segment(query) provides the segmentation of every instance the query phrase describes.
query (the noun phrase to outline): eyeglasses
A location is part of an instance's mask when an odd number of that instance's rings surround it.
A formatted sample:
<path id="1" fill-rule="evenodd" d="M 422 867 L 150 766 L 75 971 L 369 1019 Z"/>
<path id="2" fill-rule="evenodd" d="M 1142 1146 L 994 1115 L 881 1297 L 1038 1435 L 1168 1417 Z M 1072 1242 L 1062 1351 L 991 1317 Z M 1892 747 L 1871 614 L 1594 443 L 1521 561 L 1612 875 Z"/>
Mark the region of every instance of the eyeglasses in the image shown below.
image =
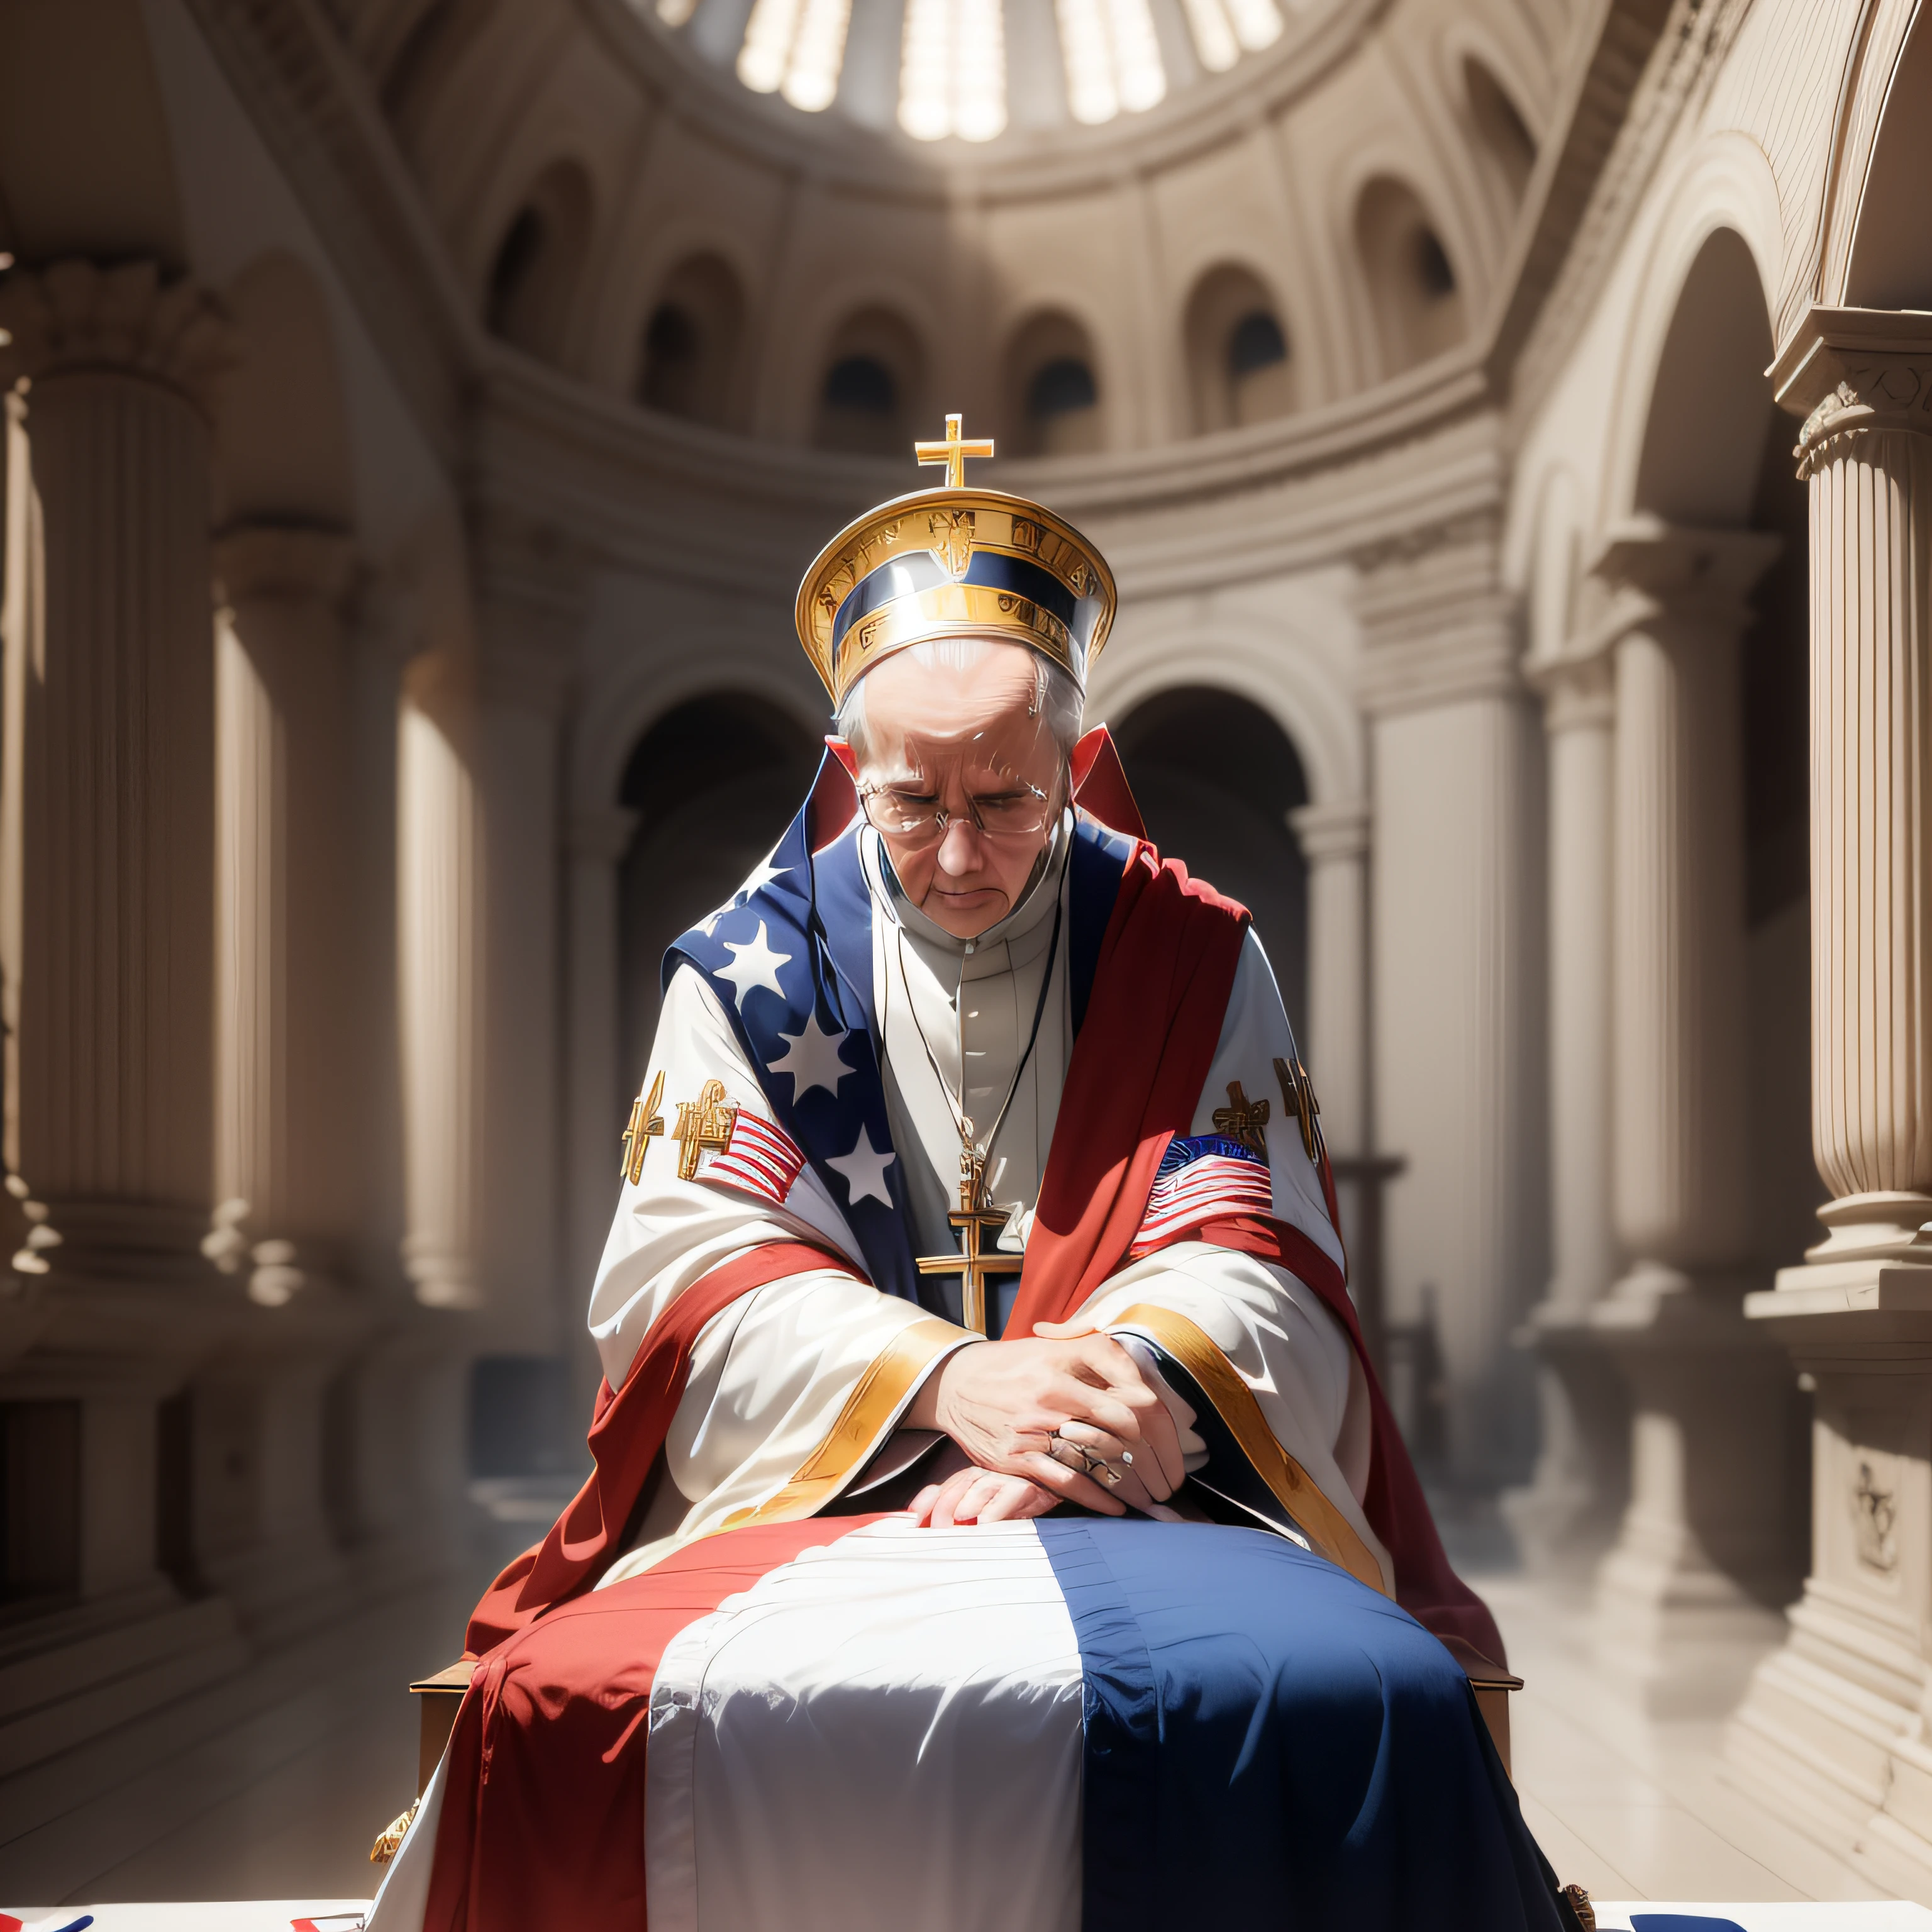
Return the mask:
<path id="1" fill-rule="evenodd" d="M 949 812 L 934 796 L 893 786 L 870 786 L 860 788 L 860 802 L 868 822 L 883 835 L 916 844 L 940 837 L 957 818 L 968 818 L 981 834 L 992 838 L 1014 838 L 1039 835 L 1054 818 L 1057 808 L 1053 794 L 1024 782 L 1013 791 L 969 798 L 967 814 Z"/>

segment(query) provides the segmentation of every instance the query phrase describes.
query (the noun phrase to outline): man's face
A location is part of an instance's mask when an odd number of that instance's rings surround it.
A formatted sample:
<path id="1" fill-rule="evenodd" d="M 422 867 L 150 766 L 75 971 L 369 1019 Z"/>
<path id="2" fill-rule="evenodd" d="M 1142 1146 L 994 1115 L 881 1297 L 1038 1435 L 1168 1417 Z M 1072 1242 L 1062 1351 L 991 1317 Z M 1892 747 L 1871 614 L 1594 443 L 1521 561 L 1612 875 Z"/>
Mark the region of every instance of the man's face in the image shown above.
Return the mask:
<path id="1" fill-rule="evenodd" d="M 856 774 L 861 797 L 886 845 L 899 881 L 910 899 L 944 930 L 958 938 L 976 938 L 1007 915 L 1026 888 L 1064 798 L 1063 756 L 1042 716 L 1032 714 L 1037 683 L 1034 654 L 1022 646 L 998 644 L 967 670 L 917 667 L 903 655 L 889 658 L 867 674 L 868 760 Z"/>

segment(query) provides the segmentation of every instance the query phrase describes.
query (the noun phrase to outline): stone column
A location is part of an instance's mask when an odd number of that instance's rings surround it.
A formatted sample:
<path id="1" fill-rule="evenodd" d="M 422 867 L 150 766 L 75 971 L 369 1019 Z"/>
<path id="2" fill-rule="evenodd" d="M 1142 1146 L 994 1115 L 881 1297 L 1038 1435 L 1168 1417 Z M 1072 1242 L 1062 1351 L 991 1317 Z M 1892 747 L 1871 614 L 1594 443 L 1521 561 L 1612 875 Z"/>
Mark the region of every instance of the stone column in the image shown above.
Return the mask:
<path id="1" fill-rule="evenodd" d="M 26 608 L 10 646 L 21 706 L 10 747 L 7 982 L 16 1023 L 9 1035 L 10 1156 L 62 1236 L 62 1270 L 196 1274 L 212 1184 L 214 710 L 209 523 L 211 450 L 200 388 L 231 356 L 230 329 L 211 297 L 185 283 L 164 287 L 152 262 L 108 269 L 75 260 L 9 274 L 0 291 L 1 364 L 9 378 L 26 375 L 26 488 L 14 510 Z"/>
<path id="2" fill-rule="evenodd" d="M 1331 1154 L 1342 1158 L 1369 1152 L 1367 998 L 1369 813 L 1366 801 L 1352 799 L 1304 806 L 1289 813 L 1289 822 L 1308 864 L 1309 991 L 1308 1037 L 1301 1048 L 1320 1100 L 1324 1132 Z"/>
<path id="3" fill-rule="evenodd" d="M 196 1558 L 203 1577 L 227 1593 L 254 1627 L 286 1630 L 324 1618 L 338 1608 L 347 1578 L 326 1507 L 322 1450 L 327 1390 L 373 1322 L 374 1311 L 346 1290 L 345 1264 L 359 1228 L 353 1106 L 355 934 L 350 911 L 351 763 L 348 647 L 342 609 L 354 558 L 348 536 L 336 530 L 264 525 L 231 528 L 218 540 L 214 557 L 224 603 L 218 622 L 216 1228 L 202 1246 L 220 1268 L 245 1281 L 251 1318 L 195 1376 L 192 1405 Z"/>
<path id="4" fill-rule="evenodd" d="M 484 1075 L 482 885 L 478 802 L 472 772 L 473 705 L 448 664 L 430 661 L 411 666 L 398 721 L 398 964 L 405 1203 L 404 1267 L 418 1300 L 429 1308 L 480 1307 L 482 1084 Z"/>
<path id="5" fill-rule="evenodd" d="M 356 976 L 350 909 L 350 764 L 348 670 L 341 605 L 353 561 L 350 539 L 337 531 L 265 526 L 230 530 L 219 539 L 215 558 L 226 603 L 218 633 L 219 800 L 216 1181 L 221 1228 L 203 1245 L 226 1271 L 246 1270 L 250 1297 L 263 1306 L 283 1305 L 314 1270 L 337 1265 L 333 1246 L 353 1238 L 357 1221 L 349 1078 L 354 1048 L 349 993 Z"/>
<path id="6" fill-rule="evenodd" d="M 5 1087 L 8 1190 L 34 1217 L 16 1268 L 52 1270 L 36 1335 L 7 1367 L 6 1394 L 79 1404 L 77 1586 L 84 1598 L 117 1598 L 146 1615 L 167 1596 L 157 1570 L 156 1408 L 236 1316 L 197 1248 L 208 1225 L 212 1174 L 214 698 L 209 536 L 211 470 L 203 386 L 232 356 L 232 330 L 212 297 L 187 282 L 165 285 L 154 264 L 70 262 L 11 272 L 0 285 L 0 381 L 15 386 L 10 406 L 4 780 L 0 780 L 0 968 L 7 1019 Z"/>
<path id="7" fill-rule="evenodd" d="M 566 1014 L 568 1124 L 567 1195 L 570 1226 L 566 1298 L 575 1297 L 586 1311 L 595 1270 L 608 1234 L 619 1190 L 619 1134 L 628 1094 L 637 1091 L 643 1070 L 623 1065 L 619 1055 L 620 1019 L 618 874 L 636 827 L 636 813 L 612 806 L 573 814 L 568 825 L 568 913 Z M 586 1333 L 580 1353 L 584 1412 L 602 1376 Z"/>
<path id="8" fill-rule="evenodd" d="M 1611 1208 L 1611 904 L 1613 689 L 1610 641 L 1600 633 L 1585 632 L 1562 652 L 1528 667 L 1529 682 L 1543 694 L 1548 764 L 1550 1174 L 1552 1268 L 1544 1299 L 1530 1316 L 1528 1338 L 1540 1354 L 1540 1450 L 1532 1484 L 1504 1498 L 1504 1509 L 1527 1559 L 1540 1567 L 1563 1567 L 1600 1552 L 1612 1533 L 1627 1477 L 1628 1412 L 1622 1382 L 1588 1322 L 1589 1311 L 1619 1271 Z"/>
<path id="9" fill-rule="evenodd" d="M 1751 1246 L 1745 1206 L 1742 792 L 1737 652 L 1751 587 L 1775 553 L 1775 540 L 1753 533 L 1644 526 L 1614 538 L 1592 572 L 1615 650 L 1612 1163 L 1616 1232 L 1627 1269 L 1588 1318 L 1628 1377 L 1632 1402 L 1631 1492 L 1616 1544 L 1598 1574 L 1599 1651 L 1662 1711 L 1728 1706 L 1740 1685 L 1724 1673 L 1740 1638 L 1762 1637 L 1785 1590 L 1782 1428 L 1790 1372 L 1741 1318 Z"/>
<path id="10" fill-rule="evenodd" d="M 1833 1199 L 1820 1211 L 1826 1238 L 1746 1305 L 1756 1328 L 1783 1342 L 1814 1385 L 1812 1567 L 1784 1646 L 1758 1672 L 1726 1739 L 1727 1774 L 1798 1828 L 1852 1856 L 1886 1886 L 1932 1900 L 1932 316 L 1817 308 L 1801 325 L 1773 368 L 1780 403 L 1804 419 L 1796 454 L 1809 488 L 1811 560 L 1814 1151 Z"/>
<path id="11" fill-rule="evenodd" d="M 1372 882 L 1373 1117 L 1381 1150 L 1408 1163 L 1389 1191 L 1388 1308 L 1395 1389 L 1414 1390 L 1403 1420 L 1426 1455 L 1436 1432 L 1455 1478 L 1475 1486 L 1521 1474 L 1534 1442 L 1533 1377 L 1511 1341 L 1543 1279 L 1540 820 L 1534 727 L 1520 677 L 1516 602 L 1499 582 L 1494 525 L 1480 518 L 1416 535 L 1362 560 L 1363 700 L 1372 730 L 1376 856 Z"/>

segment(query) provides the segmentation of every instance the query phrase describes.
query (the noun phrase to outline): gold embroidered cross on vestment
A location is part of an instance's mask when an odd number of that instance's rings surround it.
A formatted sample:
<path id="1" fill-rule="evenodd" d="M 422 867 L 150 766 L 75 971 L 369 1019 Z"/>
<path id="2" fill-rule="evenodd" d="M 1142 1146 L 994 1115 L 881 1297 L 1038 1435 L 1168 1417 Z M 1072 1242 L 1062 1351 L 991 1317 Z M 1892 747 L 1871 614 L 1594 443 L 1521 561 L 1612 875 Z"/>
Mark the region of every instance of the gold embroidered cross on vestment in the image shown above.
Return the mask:
<path id="1" fill-rule="evenodd" d="M 1297 1054 L 1292 1061 L 1276 1057 L 1273 1064 L 1286 1107 L 1296 1114 L 1304 1146 L 1311 1162 L 1318 1166 L 1323 1141 L 1319 1121 L 1319 1108 L 1311 1079 Z"/>
<path id="2" fill-rule="evenodd" d="M 925 1274 L 958 1274 L 961 1276 L 962 1324 L 983 1335 L 990 1335 L 986 1284 L 990 1276 L 1018 1274 L 1023 1270 L 1024 1258 L 982 1246 L 988 1232 L 1004 1229 L 1007 1214 L 985 1202 L 984 1160 L 968 1148 L 961 1154 L 960 1208 L 948 1214 L 949 1222 L 958 1234 L 962 1248 L 958 1254 L 916 1258 L 916 1266 Z"/>
<path id="3" fill-rule="evenodd" d="M 1228 1082 L 1230 1106 L 1214 1111 L 1210 1119 L 1216 1131 L 1242 1143 L 1267 1162 L 1268 1151 L 1263 1130 L 1270 1116 L 1270 1102 L 1265 1097 L 1251 1102 L 1245 1095 L 1241 1082 Z"/>
<path id="4" fill-rule="evenodd" d="M 664 1134 L 664 1122 L 658 1111 L 665 1081 L 664 1072 L 659 1070 L 651 1082 L 647 1095 L 641 1091 L 634 1100 L 622 1138 L 624 1155 L 620 1174 L 634 1186 L 640 1180 L 649 1138 Z"/>
<path id="5" fill-rule="evenodd" d="M 962 440 L 962 415 L 953 412 L 946 416 L 946 434 L 944 440 L 915 442 L 916 460 L 922 466 L 944 466 L 946 472 L 946 487 L 958 490 L 964 486 L 964 464 L 967 459 L 991 459 L 996 453 L 992 438 Z"/>
<path id="6" fill-rule="evenodd" d="M 678 1102 L 678 1121 L 672 1137 L 680 1143 L 678 1178 L 686 1181 L 695 1178 L 702 1150 L 722 1151 L 729 1144 L 738 1109 L 724 1102 L 724 1088 L 722 1081 L 713 1078 L 705 1082 L 696 1101 Z"/>

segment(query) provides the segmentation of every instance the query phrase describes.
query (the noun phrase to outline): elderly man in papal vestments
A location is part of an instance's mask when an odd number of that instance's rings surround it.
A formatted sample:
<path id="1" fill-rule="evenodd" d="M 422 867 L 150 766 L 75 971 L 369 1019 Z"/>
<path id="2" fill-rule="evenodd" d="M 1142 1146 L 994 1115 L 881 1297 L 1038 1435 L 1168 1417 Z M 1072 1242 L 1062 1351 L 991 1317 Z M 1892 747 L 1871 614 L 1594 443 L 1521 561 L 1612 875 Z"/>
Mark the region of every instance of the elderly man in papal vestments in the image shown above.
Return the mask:
<path id="1" fill-rule="evenodd" d="M 1244 910 L 1152 850 L 1105 731 L 1081 735 L 1084 682 L 1114 615 L 1113 579 L 1092 544 L 1040 504 L 966 484 L 952 418 L 946 483 L 881 506 L 826 546 L 799 592 L 798 630 L 837 710 L 830 757 L 793 826 L 738 892 L 670 950 L 659 1028 L 625 1137 L 621 1196 L 589 1308 L 607 1379 L 590 1436 L 596 1472 L 548 1537 L 496 1580 L 470 1625 L 472 1674 L 455 1731 L 378 1898 L 374 1932 L 516 1932 L 650 1924 L 654 1932 L 1087 1932 L 1244 1925 L 1552 1932 L 1575 1922 L 1524 1824 L 1471 1686 L 1503 1674 L 1496 1626 L 1447 1563 L 1354 1321 L 1317 1109 L 1266 957 Z"/>

